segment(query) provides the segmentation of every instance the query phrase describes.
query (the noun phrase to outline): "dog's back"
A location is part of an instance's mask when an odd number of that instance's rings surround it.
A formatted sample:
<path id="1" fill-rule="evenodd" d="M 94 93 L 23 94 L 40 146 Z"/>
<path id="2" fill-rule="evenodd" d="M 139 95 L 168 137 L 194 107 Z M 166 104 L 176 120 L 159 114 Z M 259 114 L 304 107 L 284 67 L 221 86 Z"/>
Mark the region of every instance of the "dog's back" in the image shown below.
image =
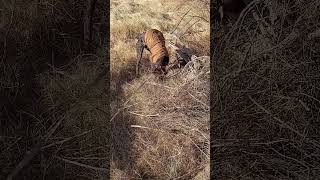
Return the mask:
<path id="1" fill-rule="evenodd" d="M 158 30 L 154 29 L 150 29 L 145 32 L 145 42 L 149 49 L 150 48 L 151 48 L 158 43 L 163 44 L 161 45 L 165 44 L 165 39 L 162 33 Z"/>
<path id="2" fill-rule="evenodd" d="M 165 46 L 165 39 L 162 33 L 158 30 L 154 29 L 151 29 L 147 31 L 146 30 L 144 38 L 145 42 L 145 43 L 148 49 L 150 50 L 151 54 L 151 59 L 152 63 L 159 63 L 158 61 L 162 58 L 160 57 L 168 56 L 168 52 Z"/>

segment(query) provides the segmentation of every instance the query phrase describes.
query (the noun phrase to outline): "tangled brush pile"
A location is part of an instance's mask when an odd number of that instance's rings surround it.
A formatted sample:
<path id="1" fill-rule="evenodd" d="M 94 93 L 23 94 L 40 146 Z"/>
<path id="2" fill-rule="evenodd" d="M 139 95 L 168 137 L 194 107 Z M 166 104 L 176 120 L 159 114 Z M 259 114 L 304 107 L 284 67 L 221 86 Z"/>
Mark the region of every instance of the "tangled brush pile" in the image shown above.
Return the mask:
<path id="1" fill-rule="evenodd" d="M 228 32 L 217 33 L 215 38 L 219 39 L 215 50 L 213 80 L 213 117 L 211 124 L 214 139 L 212 145 L 215 159 L 212 173 L 219 179 L 223 178 L 266 179 L 312 179 L 319 176 L 320 139 L 319 126 L 320 88 L 319 73 L 320 68 L 319 57 L 320 52 L 319 45 L 319 34 L 320 2 L 303 0 L 296 1 L 255 1 L 248 6 Z"/>

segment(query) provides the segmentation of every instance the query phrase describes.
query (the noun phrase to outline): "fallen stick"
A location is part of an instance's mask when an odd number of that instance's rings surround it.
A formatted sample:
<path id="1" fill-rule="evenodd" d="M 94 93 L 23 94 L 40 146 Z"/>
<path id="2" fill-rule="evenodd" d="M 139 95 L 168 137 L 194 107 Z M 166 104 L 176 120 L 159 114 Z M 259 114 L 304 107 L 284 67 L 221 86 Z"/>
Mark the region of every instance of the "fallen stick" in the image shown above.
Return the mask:
<path id="1" fill-rule="evenodd" d="M 62 121 L 62 119 L 60 119 L 57 123 L 53 125 L 53 127 L 49 130 L 44 139 L 40 140 L 31 150 L 26 152 L 24 157 L 18 164 L 12 172 L 7 176 L 7 180 L 12 180 L 24 167 L 28 165 L 31 161 L 40 151 L 42 146 L 47 140 L 56 130 L 61 123 Z"/>
<path id="2" fill-rule="evenodd" d="M 110 172 L 105 168 L 101 168 L 88 165 L 84 164 L 74 161 L 73 161 L 59 157 L 54 157 L 67 163 L 68 163 L 76 165 L 82 167 L 93 170 L 99 171 Z"/>

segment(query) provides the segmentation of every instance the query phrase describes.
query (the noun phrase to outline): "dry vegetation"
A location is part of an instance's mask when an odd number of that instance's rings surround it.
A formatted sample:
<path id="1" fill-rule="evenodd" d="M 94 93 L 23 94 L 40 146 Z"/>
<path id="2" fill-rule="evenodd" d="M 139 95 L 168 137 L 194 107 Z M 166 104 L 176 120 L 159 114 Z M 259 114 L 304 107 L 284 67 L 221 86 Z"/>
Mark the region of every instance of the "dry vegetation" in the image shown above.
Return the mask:
<path id="1" fill-rule="evenodd" d="M 212 134 L 214 138 L 211 143 L 213 158 L 212 174 L 218 179 L 317 179 L 320 175 L 320 136 L 319 132 L 320 122 L 319 112 L 320 108 L 320 82 L 319 75 L 320 65 L 319 57 L 320 53 L 319 34 L 320 2 L 307 0 L 286 1 L 255 1 L 246 9 L 241 17 L 230 26 L 227 33 L 217 26 L 214 36 L 218 41 L 214 53 L 213 90 L 213 117 L 211 122 Z"/>
<path id="2" fill-rule="evenodd" d="M 108 86 L 105 79 L 106 53 L 105 47 L 107 7 L 106 1 L 98 1 L 92 18 L 93 26 L 93 40 L 90 48 L 86 45 L 87 23 L 87 1 L 70 1 L 42 0 L 36 1 L 8 0 L 0 2 L 0 80 L 1 84 L 0 119 L 0 179 L 4 179 L 9 175 L 16 175 L 16 179 L 93 179 L 109 175 L 109 145 L 110 129 L 108 117 L 109 102 L 107 92 Z M 24 166 L 20 170 L 18 166 Z"/>
<path id="3" fill-rule="evenodd" d="M 209 155 L 209 66 L 210 62 L 209 53 L 210 34 L 209 27 L 209 1 L 154 1 L 128 1 L 112 0 L 111 5 L 111 57 L 110 61 L 111 67 L 111 92 L 113 97 L 111 101 L 112 141 L 111 179 L 190 179 L 202 171 L 206 173 L 201 179 L 208 179 Z M 196 58 L 183 69 L 171 71 L 164 81 L 160 81 L 149 73 L 145 73 L 139 78 L 135 78 L 135 64 L 136 60 L 135 47 L 135 38 L 137 34 L 150 28 L 155 28 L 164 32 L 168 49 L 170 40 L 179 46 L 185 45 L 192 50 L 194 55 L 203 56 Z M 174 50 L 170 48 L 171 62 L 175 62 Z M 144 61 L 149 61 L 145 50 Z"/>

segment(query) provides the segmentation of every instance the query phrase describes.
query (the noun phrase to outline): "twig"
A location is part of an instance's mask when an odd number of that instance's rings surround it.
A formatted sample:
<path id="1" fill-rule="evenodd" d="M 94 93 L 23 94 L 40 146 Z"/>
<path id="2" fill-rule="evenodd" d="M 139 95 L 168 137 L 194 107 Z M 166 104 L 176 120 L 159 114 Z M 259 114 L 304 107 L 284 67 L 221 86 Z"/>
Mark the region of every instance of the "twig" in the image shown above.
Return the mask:
<path id="1" fill-rule="evenodd" d="M 176 26 L 170 34 L 172 34 L 177 28 L 186 15 L 192 10 L 190 8 L 182 17 Z"/>
<path id="2" fill-rule="evenodd" d="M 182 133 L 183 136 L 190 139 L 190 140 L 196 147 L 205 157 L 206 155 L 206 157 L 209 161 L 210 159 L 209 155 L 204 152 L 193 140 L 192 138 Z"/>
<path id="3" fill-rule="evenodd" d="M 235 32 L 236 28 L 241 26 L 241 25 L 243 22 L 244 18 L 253 7 L 253 5 L 257 3 L 262 0 L 254 0 L 249 4 L 247 5 L 245 9 L 243 9 L 238 18 L 235 24 L 232 29 L 228 34 L 229 34 L 226 38 L 225 42 L 231 42 L 231 39 Z M 238 33 L 239 35 L 240 28 L 239 29 Z M 225 51 L 224 49 L 223 53 Z M 238 24 L 241 23 L 240 25 Z"/>
<path id="4" fill-rule="evenodd" d="M 122 105 L 123 107 L 118 109 L 118 111 L 111 117 L 110 122 L 112 122 L 119 113 L 123 110 L 131 106 L 124 106 L 130 102 L 130 99 L 128 100 Z"/>
<path id="5" fill-rule="evenodd" d="M 81 58 L 85 57 L 86 56 L 92 56 L 96 58 L 100 58 L 95 54 L 88 53 L 86 54 L 81 54 L 72 59 L 68 64 L 61 66 L 62 69 L 65 69 L 77 61 Z"/>
<path id="6" fill-rule="evenodd" d="M 73 161 L 59 157 L 56 156 L 55 158 L 59 159 L 67 163 L 73 164 L 78 166 L 93 170 L 100 171 L 109 172 L 108 169 L 104 168 L 101 168 L 88 165 L 84 164 L 74 161 Z"/>
<path id="7" fill-rule="evenodd" d="M 290 126 L 283 121 L 276 117 L 270 112 L 257 102 L 249 95 L 250 96 L 248 96 L 251 101 L 262 110 L 267 114 L 269 115 L 278 122 L 281 126 L 290 130 L 298 135 L 302 137 L 304 137 L 302 133 L 301 135 L 301 133 Z"/>
<path id="8" fill-rule="evenodd" d="M 146 129 L 150 130 L 163 132 L 167 133 L 171 133 L 170 132 L 162 130 L 163 129 L 154 129 L 149 127 L 137 125 L 132 125 L 129 127 L 136 128 Z"/>
<path id="9" fill-rule="evenodd" d="M 198 102 L 200 103 L 208 109 L 210 109 L 210 107 L 206 104 L 195 97 L 189 92 L 188 93 L 189 95 Z"/>
<path id="10" fill-rule="evenodd" d="M 312 96 L 304 93 L 299 93 L 306 96 L 314 100 L 320 104 L 320 100 L 319 100 Z"/>
<path id="11" fill-rule="evenodd" d="M 207 141 L 207 142 L 211 142 L 210 141 L 209 139 L 210 137 L 209 138 L 205 136 L 206 135 L 199 130 L 197 129 L 191 129 L 191 131 L 196 131 L 202 135 Z"/>
<path id="12" fill-rule="evenodd" d="M 296 159 L 285 155 L 279 152 L 275 149 L 273 148 L 269 148 L 280 156 L 287 159 L 294 161 L 307 168 L 308 169 L 310 168 L 302 162 Z"/>
<path id="13" fill-rule="evenodd" d="M 199 18 L 205 21 L 206 22 L 210 23 L 209 20 L 208 20 L 203 17 L 199 16 L 194 16 L 196 15 L 192 16 L 190 14 L 190 18 L 191 17 Z"/>
<path id="14" fill-rule="evenodd" d="M 48 145 L 42 147 L 41 150 L 43 150 L 47 148 L 51 147 L 57 144 L 62 144 L 75 138 L 78 137 L 82 136 L 89 133 L 93 131 L 95 129 L 87 131 L 86 131 L 78 135 L 76 135 L 72 137 L 67 138 L 63 140 L 52 143 Z"/>
<path id="15" fill-rule="evenodd" d="M 171 90 L 175 90 L 175 88 L 168 86 L 167 86 L 160 84 L 151 82 L 149 82 L 145 84 L 148 84 L 152 85 L 166 88 Z"/>
<path id="16" fill-rule="evenodd" d="M 317 147 L 320 148 L 319 142 L 315 140 L 310 139 L 306 137 L 301 133 L 290 126 L 278 118 L 274 116 L 273 115 L 273 114 L 266 109 L 261 105 L 254 100 L 251 96 L 248 96 L 251 101 L 255 104 L 262 110 L 267 114 L 269 115 L 278 122 L 281 124 L 279 125 L 290 130 L 299 136 L 304 139 L 308 139 L 310 143 L 311 143 Z"/>
<path id="17" fill-rule="evenodd" d="M 196 21 L 187 28 L 184 32 L 185 33 L 182 33 L 179 37 L 179 39 L 185 35 L 189 29 L 197 23 L 200 21 L 198 20 Z"/>
<path id="18" fill-rule="evenodd" d="M 145 117 L 157 117 L 160 115 L 158 114 L 151 115 L 153 114 L 149 115 L 140 114 L 130 111 L 129 112 L 129 113 L 135 115 Z"/>
<path id="19" fill-rule="evenodd" d="M 213 144 L 210 146 L 216 148 L 219 147 L 238 146 L 256 146 L 265 145 L 267 146 L 278 143 L 285 142 L 287 143 L 291 141 L 290 140 L 284 139 L 279 139 L 281 140 L 277 140 L 266 142 L 259 142 L 255 143 L 245 142 L 241 143 L 241 142 L 234 143 L 236 142 L 224 143 Z"/>

